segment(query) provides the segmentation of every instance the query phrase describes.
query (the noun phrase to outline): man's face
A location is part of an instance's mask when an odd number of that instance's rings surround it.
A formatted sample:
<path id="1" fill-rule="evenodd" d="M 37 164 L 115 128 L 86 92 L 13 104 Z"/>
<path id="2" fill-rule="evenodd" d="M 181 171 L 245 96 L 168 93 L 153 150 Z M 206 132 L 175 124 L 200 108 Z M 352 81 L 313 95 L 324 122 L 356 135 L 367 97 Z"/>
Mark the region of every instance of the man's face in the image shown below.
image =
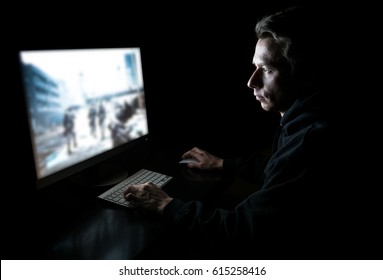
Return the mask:
<path id="1" fill-rule="evenodd" d="M 290 107 L 294 99 L 294 94 L 292 90 L 292 80 L 291 71 L 288 62 L 282 55 L 280 48 L 269 38 L 265 38 L 263 39 L 259 39 L 256 45 L 255 52 L 253 59 L 253 63 L 256 68 L 253 73 L 248 82 L 248 87 L 252 89 L 255 97 L 260 102 L 263 109 L 267 111 L 276 111 L 282 114 Z"/>

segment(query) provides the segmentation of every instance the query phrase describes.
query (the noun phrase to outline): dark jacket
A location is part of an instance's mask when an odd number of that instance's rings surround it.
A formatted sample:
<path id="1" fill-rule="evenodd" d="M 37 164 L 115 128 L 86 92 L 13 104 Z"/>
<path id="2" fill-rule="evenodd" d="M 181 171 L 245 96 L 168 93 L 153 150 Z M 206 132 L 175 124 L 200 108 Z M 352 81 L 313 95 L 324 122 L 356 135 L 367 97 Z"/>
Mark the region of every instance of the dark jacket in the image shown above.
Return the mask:
<path id="1" fill-rule="evenodd" d="M 224 172 L 231 172 L 251 182 L 262 185 L 260 189 L 252 194 L 232 209 L 210 209 L 199 201 L 184 202 L 175 198 L 165 209 L 163 216 L 167 224 L 185 235 L 193 250 L 202 254 L 195 257 L 222 259 L 243 259 L 318 258 L 332 244 L 342 238 L 341 234 L 336 228 L 342 224 L 338 203 L 343 190 L 342 179 L 339 172 L 340 158 L 337 157 L 337 152 L 341 145 L 336 123 L 332 121 L 332 111 L 327 109 L 326 104 L 319 93 L 306 98 L 298 99 L 280 120 L 280 127 L 276 133 L 271 156 L 265 157 L 253 155 L 236 159 L 224 159 Z"/>

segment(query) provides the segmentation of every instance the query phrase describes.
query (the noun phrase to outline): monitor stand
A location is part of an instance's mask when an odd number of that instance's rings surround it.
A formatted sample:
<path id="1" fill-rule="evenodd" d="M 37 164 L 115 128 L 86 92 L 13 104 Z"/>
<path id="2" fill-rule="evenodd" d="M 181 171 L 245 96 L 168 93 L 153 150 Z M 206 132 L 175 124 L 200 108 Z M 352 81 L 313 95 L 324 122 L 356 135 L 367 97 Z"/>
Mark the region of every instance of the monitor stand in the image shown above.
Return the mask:
<path id="1" fill-rule="evenodd" d="M 100 163 L 74 175 L 69 178 L 71 182 L 76 184 L 81 185 L 92 187 L 104 187 L 111 186 L 115 185 L 120 182 L 124 179 L 128 177 L 128 171 L 120 166 L 119 164 L 110 163 L 104 162 L 106 163 Z"/>

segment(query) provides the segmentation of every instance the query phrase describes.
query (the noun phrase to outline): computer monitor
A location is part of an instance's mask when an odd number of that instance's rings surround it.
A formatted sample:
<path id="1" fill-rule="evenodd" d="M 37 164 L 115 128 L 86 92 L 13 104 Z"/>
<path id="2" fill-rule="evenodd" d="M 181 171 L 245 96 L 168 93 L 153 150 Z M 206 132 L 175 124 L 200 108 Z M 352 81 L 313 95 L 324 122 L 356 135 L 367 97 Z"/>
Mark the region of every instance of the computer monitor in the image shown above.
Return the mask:
<path id="1" fill-rule="evenodd" d="M 26 104 L 28 122 L 36 174 L 36 184 L 39 189 L 80 172 L 104 161 L 140 141 L 146 141 L 149 133 L 145 96 L 143 73 L 140 47 L 134 47 L 120 48 L 29 50 L 19 50 L 19 57 Z M 119 176 L 125 176 L 124 172 L 117 175 L 109 170 L 106 174 L 111 178 L 100 178 L 99 184 L 112 184 L 120 180 Z M 91 175 L 93 180 L 101 174 L 97 172 Z M 119 169 L 111 168 L 114 172 Z"/>

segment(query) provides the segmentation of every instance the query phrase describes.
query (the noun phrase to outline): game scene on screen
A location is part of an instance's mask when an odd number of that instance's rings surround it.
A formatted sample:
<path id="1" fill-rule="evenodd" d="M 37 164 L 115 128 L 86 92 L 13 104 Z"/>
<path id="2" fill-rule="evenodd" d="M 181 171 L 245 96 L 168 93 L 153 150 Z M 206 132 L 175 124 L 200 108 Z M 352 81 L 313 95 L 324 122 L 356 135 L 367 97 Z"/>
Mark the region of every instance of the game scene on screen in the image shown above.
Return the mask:
<path id="1" fill-rule="evenodd" d="M 20 52 L 22 76 L 25 85 L 26 101 L 36 169 L 38 178 L 42 178 L 111 149 L 138 138 L 148 133 L 143 81 L 140 52 L 139 48 L 124 49 L 65 50 L 25 51 Z"/>

